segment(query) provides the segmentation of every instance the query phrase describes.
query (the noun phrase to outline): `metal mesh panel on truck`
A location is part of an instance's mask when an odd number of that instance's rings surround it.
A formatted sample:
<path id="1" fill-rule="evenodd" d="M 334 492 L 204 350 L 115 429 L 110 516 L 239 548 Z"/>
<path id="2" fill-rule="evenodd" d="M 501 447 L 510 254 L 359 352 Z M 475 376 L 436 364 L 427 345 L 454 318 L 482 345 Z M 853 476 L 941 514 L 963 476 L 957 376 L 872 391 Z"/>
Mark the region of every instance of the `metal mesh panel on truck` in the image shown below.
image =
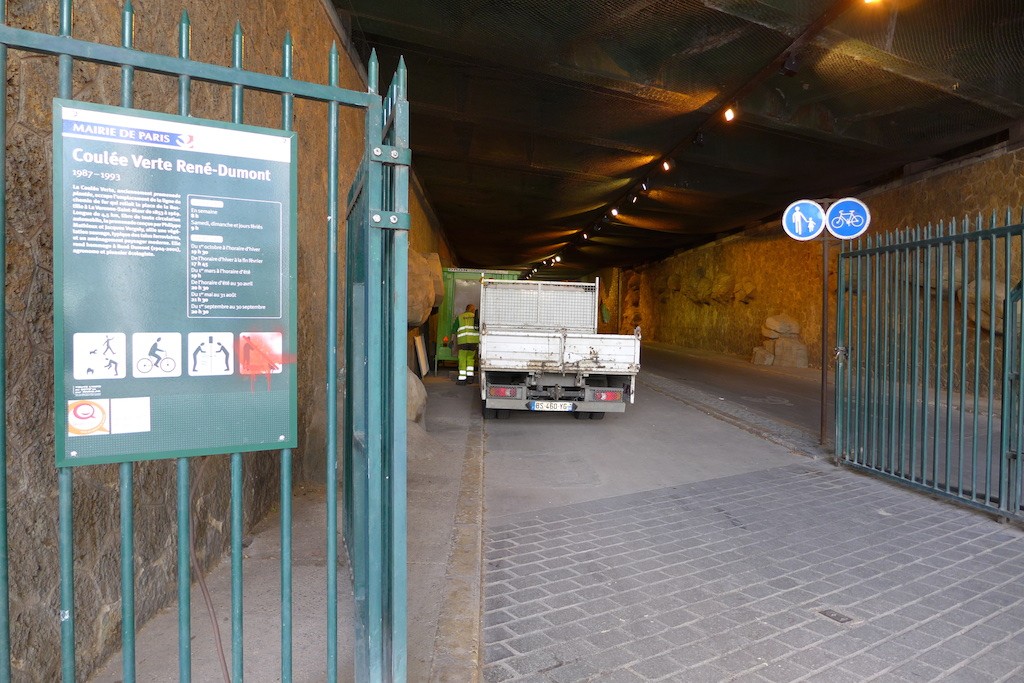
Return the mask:
<path id="1" fill-rule="evenodd" d="M 527 330 L 565 330 L 575 332 L 594 333 L 597 324 L 596 283 L 527 281 L 501 281 L 483 280 L 481 292 L 480 322 L 483 327 L 517 328 Z"/>

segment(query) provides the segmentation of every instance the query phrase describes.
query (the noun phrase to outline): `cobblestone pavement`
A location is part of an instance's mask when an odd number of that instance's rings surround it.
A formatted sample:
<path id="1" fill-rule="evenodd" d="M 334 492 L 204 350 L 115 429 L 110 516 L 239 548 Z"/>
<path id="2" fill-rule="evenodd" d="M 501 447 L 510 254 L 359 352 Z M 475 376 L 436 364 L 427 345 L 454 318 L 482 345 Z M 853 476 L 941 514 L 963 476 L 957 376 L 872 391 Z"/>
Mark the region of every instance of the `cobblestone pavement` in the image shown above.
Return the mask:
<path id="1" fill-rule="evenodd" d="M 1020 528 L 832 465 L 811 460 L 772 469 L 489 520 L 486 543 L 484 637 L 486 648 L 485 681 L 573 681 L 703 681 L 1024 681 L 1024 533 Z"/>

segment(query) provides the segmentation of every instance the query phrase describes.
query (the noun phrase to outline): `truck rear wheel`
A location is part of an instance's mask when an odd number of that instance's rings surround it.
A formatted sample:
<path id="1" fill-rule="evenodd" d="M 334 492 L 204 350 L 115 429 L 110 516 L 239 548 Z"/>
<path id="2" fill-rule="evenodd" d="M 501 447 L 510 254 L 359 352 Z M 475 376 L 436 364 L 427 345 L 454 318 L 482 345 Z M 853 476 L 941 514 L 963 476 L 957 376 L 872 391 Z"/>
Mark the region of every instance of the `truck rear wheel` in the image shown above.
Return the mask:
<path id="1" fill-rule="evenodd" d="M 482 415 L 484 419 L 492 419 L 496 418 L 498 412 L 496 409 L 487 407 L 486 404 L 482 404 Z"/>
<path id="2" fill-rule="evenodd" d="M 573 417 L 578 420 L 589 419 L 592 414 L 588 412 L 584 411 L 573 411 Z"/>
<path id="3" fill-rule="evenodd" d="M 591 420 L 599 420 L 604 419 L 606 412 L 592 412 L 589 416 Z"/>
<path id="4" fill-rule="evenodd" d="M 509 419 L 511 414 L 511 409 L 496 409 L 496 415 L 497 419 Z"/>

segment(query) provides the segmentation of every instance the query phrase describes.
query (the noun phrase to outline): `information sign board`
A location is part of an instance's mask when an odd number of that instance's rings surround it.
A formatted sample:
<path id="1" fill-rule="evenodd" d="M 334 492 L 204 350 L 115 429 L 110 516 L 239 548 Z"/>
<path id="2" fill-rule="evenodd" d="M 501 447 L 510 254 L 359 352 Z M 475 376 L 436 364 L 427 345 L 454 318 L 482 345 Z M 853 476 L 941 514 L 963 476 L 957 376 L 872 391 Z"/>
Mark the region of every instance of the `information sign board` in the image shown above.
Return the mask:
<path id="1" fill-rule="evenodd" d="M 830 206 L 826 214 L 826 225 L 830 233 L 840 239 L 855 239 L 866 231 L 870 223 L 871 218 L 869 209 L 861 200 L 851 197 L 847 197 L 837 201 Z"/>
<path id="2" fill-rule="evenodd" d="M 784 230 L 791 238 L 801 241 L 806 241 L 814 239 L 825 229 L 825 212 L 819 204 L 811 200 L 803 199 L 791 203 L 784 212 L 782 221 Z"/>
<path id="3" fill-rule="evenodd" d="M 55 99 L 54 106 L 54 329 L 56 457 L 58 467 L 294 447 L 297 443 L 295 350 L 296 332 L 296 142 L 295 133 Z"/>

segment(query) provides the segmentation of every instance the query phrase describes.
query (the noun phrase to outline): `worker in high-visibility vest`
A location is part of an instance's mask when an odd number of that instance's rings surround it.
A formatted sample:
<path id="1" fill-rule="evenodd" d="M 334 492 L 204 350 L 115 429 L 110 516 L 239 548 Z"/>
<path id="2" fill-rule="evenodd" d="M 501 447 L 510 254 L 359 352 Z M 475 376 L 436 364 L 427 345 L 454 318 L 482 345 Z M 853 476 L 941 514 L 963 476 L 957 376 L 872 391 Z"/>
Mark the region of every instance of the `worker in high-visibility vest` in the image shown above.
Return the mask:
<path id="1" fill-rule="evenodd" d="M 458 316 L 456 320 L 454 334 L 458 350 L 458 364 L 459 370 L 458 383 L 463 384 L 473 379 L 475 372 L 475 364 L 479 339 L 479 331 L 475 304 L 467 304 L 465 311 Z"/>

